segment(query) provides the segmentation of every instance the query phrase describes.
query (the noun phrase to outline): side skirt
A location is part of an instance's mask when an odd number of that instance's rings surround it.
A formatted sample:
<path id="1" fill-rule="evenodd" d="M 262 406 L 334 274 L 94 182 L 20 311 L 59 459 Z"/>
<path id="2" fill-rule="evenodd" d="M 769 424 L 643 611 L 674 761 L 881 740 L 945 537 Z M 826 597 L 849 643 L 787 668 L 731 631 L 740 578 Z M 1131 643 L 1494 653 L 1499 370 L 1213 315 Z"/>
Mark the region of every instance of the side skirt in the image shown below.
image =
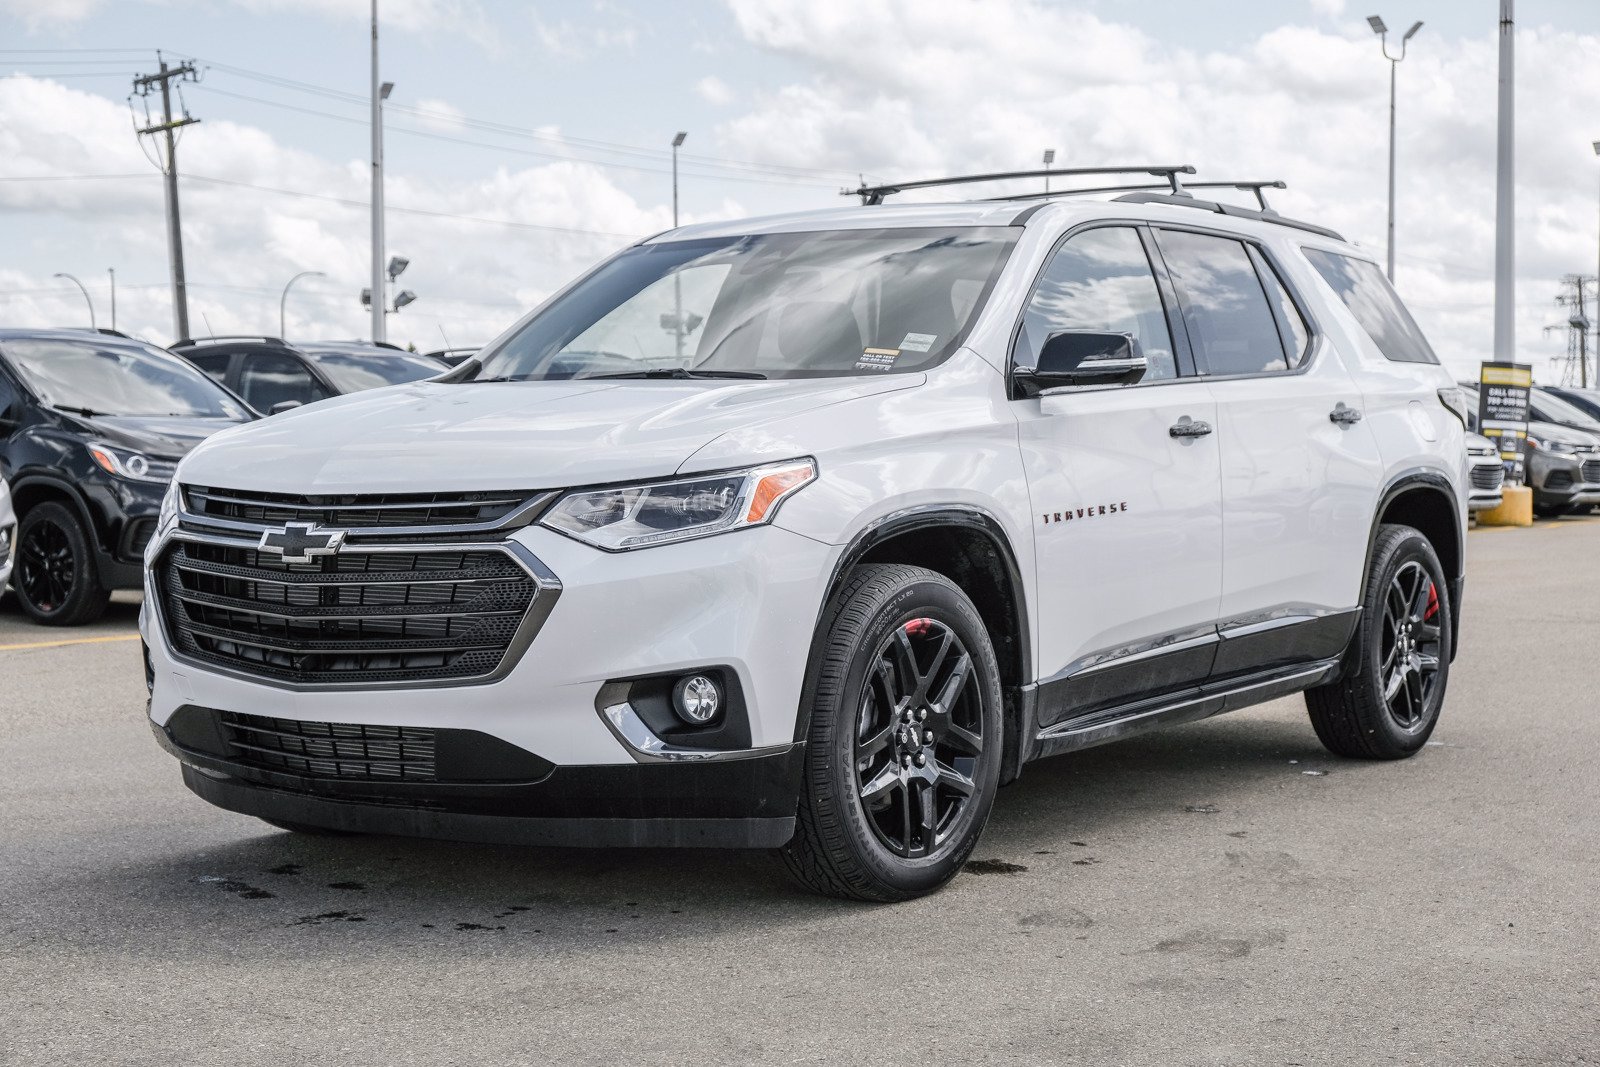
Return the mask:
<path id="1" fill-rule="evenodd" d="M 1115 741 L 1156 727 L 1191 722 L 1265 702 L 1331 681 L 1340 669 L 1340 658 L 1331 657 L 1199 686 L 1157 697 L 1103 710 L 1059 723 L 1036 734 L 1029 758 L 1041 758 Z"/>

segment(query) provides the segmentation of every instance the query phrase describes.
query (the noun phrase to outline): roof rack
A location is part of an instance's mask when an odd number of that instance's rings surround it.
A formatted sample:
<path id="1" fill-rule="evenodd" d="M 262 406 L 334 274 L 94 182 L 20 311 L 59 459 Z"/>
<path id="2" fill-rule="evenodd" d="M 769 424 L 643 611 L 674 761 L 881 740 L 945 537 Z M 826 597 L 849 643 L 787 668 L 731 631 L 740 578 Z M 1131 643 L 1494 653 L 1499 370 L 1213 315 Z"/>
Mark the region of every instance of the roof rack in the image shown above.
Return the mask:
<path id="1" fill-rule="evenodd" d="M 909 190 L 1015 179 L 1117 174 L 1146 174 L 1166 179 L 1166 185 L 1154 188 L 1167 188 L 1173 196 L 1184 196 L 1184 187 L 1178 175 L 1196 173 L 1193 164 L 1175 165 L 1144 165 L 1049 169 L 991 173 L 909 181 L 869 186 L 864 184 L 858 188 L 842 190 L 840 195 L 860 197 L 863 205 L 879 205 L 889 196 Z"/>
<path id="2" fill-rule="evenodd" d="M 1015 194 L 991 198 L 995 201 L 1017 201 L 1050 199 L 1067 196 L 1098 193 L 1156 191 L 1169 190 L 1168 184 L 1137 184 L 1133 185 L 1116 185 Z M 1276 214 L 1267 202 L 1263 189 L 1284 189 L 1288 187 L 1283 180 L 1266 181 L 1218 181 L 1184 182 L 1182 195 L 1188 196 L 1189 191 L 1199 189 L 1235 189 L 1253 193 L 1258 201 L 1260 212 Z"/>
<path id="3" fill-rule="evenodd" d="M 280 338 L 262 335 L 214 335 L 205 337 L 185 338 L 175 341 L 172 347 L 187 346 L 196 346 L 204 344 L 240 341 L 249 341 L 280 345 L 287 347 L 287 343 Z"/>
<path id="4" fill-rule="evenodd" d="M 1153 192 L 1132 192 L 1117 198 L 1117 202 L 1161 204 L 1190 208 L 1236 217 L 1268 222 L 1290 227 L 1331 238 L 1342 242 L 1346 240 L 1343 235 L 1329 228 L 1287 217 L 1270 210 L 1258 210 L 1235 205 L 1200 199 L 1187 195 L 1175 196 Z"/>

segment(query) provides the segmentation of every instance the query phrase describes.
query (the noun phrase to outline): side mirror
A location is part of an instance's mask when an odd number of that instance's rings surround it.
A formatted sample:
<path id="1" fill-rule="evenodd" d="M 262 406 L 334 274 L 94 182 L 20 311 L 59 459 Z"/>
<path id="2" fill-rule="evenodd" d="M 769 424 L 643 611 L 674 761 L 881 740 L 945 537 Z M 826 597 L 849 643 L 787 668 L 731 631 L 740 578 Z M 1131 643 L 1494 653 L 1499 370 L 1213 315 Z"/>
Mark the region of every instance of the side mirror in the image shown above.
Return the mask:
<path id="1" fill-rule="evenodd" d="M 269 416 L 279 414 L 303 406 L 302 401 L 288 400 L 273 405 L 268 412 Z"/>
<path id="2" fill-rule="evenodd" d="M 1036 397 L 1051 389 L 1071 387 L 1125 385 L 1140 382 L 1149 367 L 1137 340 L 1129 333 L 1082 330 L 1067 330 L 1051 333 L 1041 350 L 1036 368 L 1017 367 L 1013 372 L 1013 380 L 1023 397 Z"/>

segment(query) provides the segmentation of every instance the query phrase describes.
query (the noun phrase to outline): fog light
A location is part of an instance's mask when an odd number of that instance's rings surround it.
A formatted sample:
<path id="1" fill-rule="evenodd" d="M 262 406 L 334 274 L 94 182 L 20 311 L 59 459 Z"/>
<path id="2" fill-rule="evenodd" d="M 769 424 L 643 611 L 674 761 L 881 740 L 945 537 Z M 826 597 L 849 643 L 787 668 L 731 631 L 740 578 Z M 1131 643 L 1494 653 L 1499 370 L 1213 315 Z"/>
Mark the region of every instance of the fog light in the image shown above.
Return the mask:
<path id="1" fill-rule="evenodd" d="M 4 528 L 0 528 L 0 563 L 5 562 L 9 555 L 11 547 L 11 532 L 9 527 Z"/>
<path id="2" fill-rule="evenodd" d="M 673 689 L 673 709 L 679 718 L 692 725 L 703 725 L 712 721 L 720 714 L 722 702 L 721 686 L 711 677 L 703 674 L 687 675 L 678 680 Z"/>

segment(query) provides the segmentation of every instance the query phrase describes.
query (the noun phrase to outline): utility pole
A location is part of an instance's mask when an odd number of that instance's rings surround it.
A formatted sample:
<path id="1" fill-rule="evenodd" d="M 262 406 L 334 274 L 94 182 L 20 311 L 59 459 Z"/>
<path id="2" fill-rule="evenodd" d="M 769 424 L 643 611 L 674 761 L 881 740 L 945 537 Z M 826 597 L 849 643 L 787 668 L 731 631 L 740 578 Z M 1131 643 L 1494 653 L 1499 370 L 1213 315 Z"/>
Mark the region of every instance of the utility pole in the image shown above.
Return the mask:
<path id="1" fill-rule="evenodd" d="M 116 329 L 116 299 L 115 276 L 114 268 L 108 268 L 108 273 L 110 281 L 110 295 L 111 327 L 112 331 Z"/>
<path id="2" fill-rule="evenodd" d="M 380 83 L 378 0 L 371 0 L 371 145 L 372 167 L 371 220 L 371 283 L 372 339 L 375 344 L 386 341 L 386 324 L 384 272 L 385 262 L 382 102 L 392 90 L 393 83 Z"/>
<path id="3" fill-rule="evenodd" d="M 146 125 L 136 131 L 141 136 L 162 136 L 165 149 L 158 164 L 165 177 L 166 207 L 170 267 L 173 291 L 174 327 L 178 340 L 190 337 L 179 206 L 178 174 L 176 158 L 177 130 L 200 121 L 190 116 L 185 108 L 180 119 L 173 119 L 171 83 L 175 80 L 195 80 L 196 69 L 188 62 L 171 68 L 158 52 L 159 73 L 137 77 L 133 84 L 135 94 L 146 98 Z M 159 86 L 162 106 L 162 122 L 149 123 L 148 96 Z"/>
<path id="4" fill-rule="evenodd" d="M 1501 362 L 1515 362 L 1514 191 L 1514 0 L 1500 0 L 1496 209 L 1494 359 Z"/>
<path id="5" fill-rule="evenodd" d="M 1546 331 L 1566 328 L 1568 338 L 1566 365 L 1562 377 L 1562 385 L 1576 384 L 1581 388 L 1589 388 L 1587 344 L 1591 322 L 1586 289 L 1593 279 L 1579 274 L 1570 274 L 1562 277 L 1562 285 L 1570 287 L 1570 291 L 1559 294 L 1555 301 L 1558 306 L 1569 309 L 1567 321 L 1559 326 L 1546 327 Z"/>

